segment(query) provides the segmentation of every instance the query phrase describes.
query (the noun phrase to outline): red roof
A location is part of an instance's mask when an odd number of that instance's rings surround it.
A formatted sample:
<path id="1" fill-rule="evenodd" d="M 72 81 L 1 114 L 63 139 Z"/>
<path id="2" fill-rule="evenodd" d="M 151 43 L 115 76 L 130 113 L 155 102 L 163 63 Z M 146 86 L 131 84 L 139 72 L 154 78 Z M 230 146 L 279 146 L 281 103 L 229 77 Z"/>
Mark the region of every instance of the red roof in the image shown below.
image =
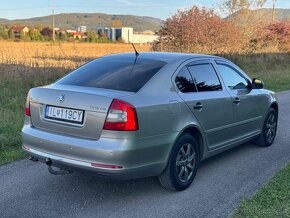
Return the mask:
<path id="1" fill-rule="evenodd" d="M 26 26 L 18 26 L 16 25 L 14 26 L 10 29 L 14 32 L 19 32 L 23 30 Z"/>
<path id="2" fill-rule="evenodd" d="M 82 32 L 71 32 L 71 35 L 82 36 L 86 35 Z"/>

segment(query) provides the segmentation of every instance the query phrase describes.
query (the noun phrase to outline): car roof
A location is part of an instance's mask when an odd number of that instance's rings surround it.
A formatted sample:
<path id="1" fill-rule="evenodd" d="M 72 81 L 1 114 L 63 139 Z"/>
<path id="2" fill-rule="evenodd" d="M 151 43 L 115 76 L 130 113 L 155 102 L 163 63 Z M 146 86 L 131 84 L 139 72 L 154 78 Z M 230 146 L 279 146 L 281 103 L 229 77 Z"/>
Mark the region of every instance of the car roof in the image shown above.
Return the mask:
<path id="1" fill-rule="evenodd" d="M 201 54 L 180 53 L 167 52 L 140 52 L 138 58 L 152 59 L 157 60 L 168 62 L 180 61 L 189 59 L 190 58 L 214 58 L 223 59 L 223 58 L 216 56 Z M 103 57 L 128 58 L 134 58 L 136 54 L 134 53 L 136 52 L 131 52 L 127 53 L 123 53 L 113 54 L 105 56 Z"/>

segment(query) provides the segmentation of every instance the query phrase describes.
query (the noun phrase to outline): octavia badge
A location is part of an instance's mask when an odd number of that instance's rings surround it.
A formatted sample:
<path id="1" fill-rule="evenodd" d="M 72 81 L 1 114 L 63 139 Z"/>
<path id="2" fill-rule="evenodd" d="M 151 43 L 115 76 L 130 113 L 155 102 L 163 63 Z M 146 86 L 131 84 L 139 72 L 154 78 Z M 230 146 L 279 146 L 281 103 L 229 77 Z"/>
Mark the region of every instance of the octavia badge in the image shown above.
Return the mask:
<path id="1" fill-rule="evenodd" d="M 60 95 L 58 98 L 58 100 L 60 103 L 64 102 L 65 97 L 63 96 L 65 95 Z"/>

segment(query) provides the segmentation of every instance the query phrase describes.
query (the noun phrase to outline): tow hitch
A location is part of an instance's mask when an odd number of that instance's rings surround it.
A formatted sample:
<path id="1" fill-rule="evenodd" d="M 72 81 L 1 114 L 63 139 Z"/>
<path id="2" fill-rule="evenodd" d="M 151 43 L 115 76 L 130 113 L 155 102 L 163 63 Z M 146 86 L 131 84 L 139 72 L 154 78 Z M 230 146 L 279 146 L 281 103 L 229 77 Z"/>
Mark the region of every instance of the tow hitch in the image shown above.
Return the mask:
<path id="1" fill-rule="evenodd" d="M 29 157 L 29 161 L 30 160 L 33 162 L 38 162 L 38 159 L 32 156 L 33 157 Z"/>
<path id="2" fill-rule="evenodd" d="M 45 162 L 48 167 L 48 170 L 51 174 L 56 175 L 67 175 L 72 173 L 72 171 L 65 169 L 54 170 L 52 167 L 52 160 L 48 158 L 46 158 Z"/>

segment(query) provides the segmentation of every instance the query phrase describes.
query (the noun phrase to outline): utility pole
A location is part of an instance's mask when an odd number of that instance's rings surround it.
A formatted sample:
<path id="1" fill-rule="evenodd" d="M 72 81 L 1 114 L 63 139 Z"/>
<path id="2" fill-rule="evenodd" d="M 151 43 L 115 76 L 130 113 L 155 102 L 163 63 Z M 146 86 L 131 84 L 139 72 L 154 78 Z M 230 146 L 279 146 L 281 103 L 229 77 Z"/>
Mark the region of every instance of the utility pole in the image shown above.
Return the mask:
<path id="1" fill-rule="evenodd" d="M 55 39 L 55 30 L 54 32 L 55 26 L 55 16 L 54 18 L 55 13 L 54 15 L 55 10 L 55 6 L 53 6 L 55 5 L 51 6 L 52 10 L 52 39 L 54 43 Z"/>
<path id="2" fill-rule="evenodd" d="M 272 22 L 275 22 L 275 16 L 276 2 L 278 0 L 272 0 L 273 2 L 272 16 Z"/>

